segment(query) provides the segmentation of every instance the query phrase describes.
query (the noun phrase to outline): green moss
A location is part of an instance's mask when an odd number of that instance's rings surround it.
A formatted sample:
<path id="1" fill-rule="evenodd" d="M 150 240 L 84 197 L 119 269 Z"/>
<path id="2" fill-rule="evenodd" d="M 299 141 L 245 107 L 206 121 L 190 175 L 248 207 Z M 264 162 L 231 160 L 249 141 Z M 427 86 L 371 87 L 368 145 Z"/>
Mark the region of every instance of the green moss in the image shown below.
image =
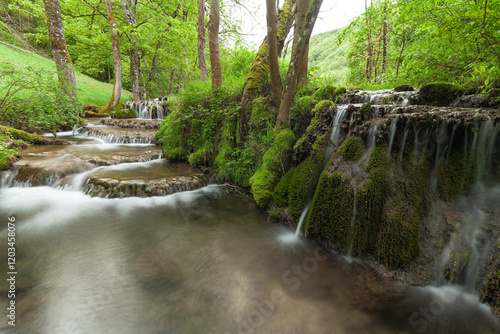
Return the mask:
<path id="1" fill-rule="evenodd" d="M 317 182 L 323 168 L 324 153 L 327 141 L 327 135 L 318 138 L 313 145 L 311 155 L 305 160 L 297 166 L 290 182 L 289 191 L 289 200 L 290 206 L 289 213 L 294 219 L 298 219 L 308 202 L 313 197 Z"/>
<path id="2" fill-rule="evenodd" d="M 34 144 L 41 144 L 45 143 L 45 141 L 43 137 L 35 134 L 33 134 L 20 130 L 10 127 L 0 125 L 0 135 L 6 135 L 11 138 L 14 139 L 21 140 L 27 143 Z"/>
<path id="3" fill-rule="evenodd" d="M 269 83 L 269 65 L 267 61 L 266 55 L 267 51 L 267 43 L 263 43 L 259 49 L 255 60 L 251 68 L 247 77 L 247 84 L 246 88 L 250 94 L 250 96 L 256 96 L 263 92 Z"/>
<path id="4" fill-rule="evenodd" d="M 343 147 L 342 150 L 341 154 L 344 159 L 348 161 L 357 161 L 361 156 L 364 150 L 363 140 L 359 137 L 349 137 L 345 142 Z"/>
<path id="5" fill-rule="evenodd" d="M 333 96 L 333 94 L 336 88 L 331 85 L 326 85 L 319 88 L 314 93 L 312 97 L 316 100 L 331 100 Z"/>
<path id="6" fill-rule="evenodd" d="M 289 186 L 293 177 L 295 169 L 292 169 L 288 172 L 282 177 L 276 186 L 274 190 L 274 198 L 273 202 L 276 206 L 280 207 L 284 207 L 288 206 L 289 202 Z"/>
<path id="7" fill-rule="evenodd" d="M 335 100 L 343 95 L 345 95 L 347 93 L 347 89 L 344 87 L 337 87 L 333 93 L 333 96 L 334 100 Z"/>
<path id="8" fill-rule="evenodd" d="M 322 116 L 324 112 L 326 112 L 334 103 L 330 100 L 326 99 L 328 100 L 323 100 L 317 103 L 315 107 L 313 108 L 312 112 L 315 117 L 318 118 Z"/>
<path id="9" fill-rule="evenodd" d="M 373 112 L 371 103 L 367 103 L 361 106 L 359 115 L 357 119 L 357 121 L 365 121 L 371 118 Z"/>
<path id="10" fill-rule="evenodd" d="M 313 98 L 310 96 L 304 96 L 300 98 L 296 100 L 295 100 L 292 106 L 292 117 L 298 117 L 305 114 L 306 113 L 310 112 L 312 110 L 313 102 Z"/>
<path id="11" fill-rule="evenodd" d="M 437 106 L 447 106 L 451 104 L 457 97 L 465 93 L 465 88 L 455 84 L 440 82 L 426 84 L 421 87 L 419 94 L 419 103 Z"/>
<path id="12" fill-rule="evenodd" d="M 472 185 L 473 175 L 473 168 L 469 168 L 467 161 L 461 153 L 454 151 L 448 159 L 439 165 L 438 174 L 438 188 L 440 195 L 444 200 L 449 201 L 454 199 L 461 195 L 462 193 Z"/>
<path id="13" fill-rule="evenodd" d="M 4 170 L 9 168 L 14 161 L 20 156 L 20 154 L 14 150 L 6 148 L 0 142 L 0 170 Z"/>
<path id="14" fill-rule="evenodd" d="M 252 177 L 249 182 L 255 200 L 259 206 L 266 207 L 270 204 L 273 199 L 273 190 L 281 177 L 288 168 L 293 144 L 295 140 L 295 137 L 292 131 L 288 129 L 284 129 L 277 133 L 271 146 L 264 155 L 262 164 L 257 171 Z"/>
<path id="15" fill-rule="evenodd" d="M 270 99 L 266 97 L 258 97 L 252 101 L 251 116 L 249 122 L 250 134 L 254 135 L 263 136 L 267 129 L 273 127 L 276 115 L 276 110 L 272 106 Z"/>
<path id="16" fill-rule="evenodd" d="M 307 232 L 319 237 L 326 245 L 343 253 L 347 253 L 349 247 L 350 227 L 353 210 L 353 202 L 354 194 L 350 179 L 337 172 L 332 172 L 326 169 L 321 174 L 307 221 L 305 228 Z"/>
<path id="17" fill-rule="evenodd" d="M 136 115 L 135 110 L 130 108 L 131 109 L 124 109 L 115 111 L 112 113 L 112 117 L 115 118 L 121 119 L 130 118 L 136 118 Z"/>

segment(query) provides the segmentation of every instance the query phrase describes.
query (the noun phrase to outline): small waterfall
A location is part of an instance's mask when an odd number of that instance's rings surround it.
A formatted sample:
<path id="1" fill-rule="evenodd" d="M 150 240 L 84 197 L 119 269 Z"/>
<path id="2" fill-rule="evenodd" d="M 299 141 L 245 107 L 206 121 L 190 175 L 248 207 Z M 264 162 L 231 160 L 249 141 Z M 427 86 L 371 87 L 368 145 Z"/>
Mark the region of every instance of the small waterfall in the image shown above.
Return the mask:
<path id="1" fill-rule="evenodd" d="M 376 136 L 378 132 L 378 129 L 376 125 L 375 126 L 371 126 L 368 131 L 367 146 L 367 152 L 371 153 L 375 146 L 376 140 Z"/>
<path id="2" fill-rule="evenodd" d="M 94 138 L 99 141 L 103 144 L 141 144 L 150 145 L 154 144 L 152 141 L 146 138 L 135 139 L 123 139 L 114 135 L 110 134 L 106 135 L 102 134 L 97 131 L 84 131 L 79 133 L 84 136 Z"/>
<path id="3" fill-rule="evenodd" d="M 332 130 L 329 138 L 329 142 L 327 147 L 325 153 L 324 165 L 326 165 L 330 159 L 335 149 L 338 145 L 338 140 L 340 139 L 342 132 L 341 126 L 345 120 L 347 115 L 347 106 L 338 106 L 337 111 L 335 117 L 333 121 Z"/>
<path id="4" fill-rule="evenodd" d="M 405 126 L 404 132 L 403 135 L 402 142 L 399 154 L 398 161 L 399 167 L 401 170 L 401 163 L 403 159 L 404 150 L 408 133 L 409 129 L 409 123 L 407 122 Z"/>
<path id="5" fill-rule="evenodd" d="M 397 129 L 397 124 L 398 120 L 397 118 L 393 118 L 391 122 L 389 139 L 388 152 L 389 156 L 391 154 L 392 150 L 393 143 L 395 134 Z"/>
<path id="6" fill-rule="evenodd" d="M 301 215 L 298 223 L 297 228 L 295 232 L 295 237 L 297 238 L 299 237 L 305 220 L 312 204 L 312 199 L 306 206 Z"/>
<path id="7" fill-rule="evenodd" d="M 127 108 L 132 108 L 136 113 L 136 117 L 142 119 L 156 119 L 161 120 L 165 118 L 165 108 L 163 102 L 167 100 L 166 98 L 156 98 L 158 99 L 136 102 L 130 101 L 125 104 Z"/>

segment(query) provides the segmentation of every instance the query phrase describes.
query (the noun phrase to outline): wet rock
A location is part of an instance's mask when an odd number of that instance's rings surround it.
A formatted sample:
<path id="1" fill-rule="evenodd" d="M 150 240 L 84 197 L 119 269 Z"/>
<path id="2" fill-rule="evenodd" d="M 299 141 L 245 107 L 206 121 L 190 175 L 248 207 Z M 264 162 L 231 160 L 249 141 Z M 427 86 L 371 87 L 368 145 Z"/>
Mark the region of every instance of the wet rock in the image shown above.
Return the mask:
<path id="1" fill-rule="evenodd" d="M 401 85 L 394 88 L 395 93 L 396 92 L 397 92 L 414 91 L 415 89 L 410 85 Z"/>
<path id="2" fill-rule="evenodd" d="M 106 118 L 99 121 L 100 124 L 109 126 L 113 127 L 133 129 L 140 129 L 155 130 L 159 129 L 162 121 L 154 120 L 136 120 L 132 119 L 124 120 Z"/>
<path id="3" fill-rule="evenodd" d="M 455 100 L 452 106 L 457 107 L 475 108 L 482 107 L 493 107 L 499 104 L 493 99 L 489 95 L 483 94 L 474 94 L 462 96 Z"/>

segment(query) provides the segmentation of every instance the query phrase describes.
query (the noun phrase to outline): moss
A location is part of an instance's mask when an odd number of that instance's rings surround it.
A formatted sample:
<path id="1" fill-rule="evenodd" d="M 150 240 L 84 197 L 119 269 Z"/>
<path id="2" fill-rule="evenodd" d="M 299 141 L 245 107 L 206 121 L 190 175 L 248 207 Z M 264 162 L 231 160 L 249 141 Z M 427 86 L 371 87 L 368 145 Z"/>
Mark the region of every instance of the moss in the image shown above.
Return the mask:
<path id="1" fill-rule="evenodd" d="M 451 104 L 457 97 L 465 93 L 465 88 L 455 84 L 440 82 L 436 82 L 425 85 L 421 87 L 419 94 L 418 103 L 425 104 L 437 106 L 447 106 Z"/>
<path id="2" fill-rule="evenodd" d="M 349 245 L 350 230 L 350 226 L 353 210 L 353 202 L 354 194 L 350 179 L 337 172 L 332 172 L 325 170 L 321 174 L 305 228 L 307 232 L 319 237 L 326 245 L 343 253 L 347 253 Z"/>
<path id="3" fill-rule="evenodd" d="M 438 169 L 438 188 L 440 196 L 446 201 L 450 201 L 456 198 L 462 194 L 464 190 L 468 189 L 472 185 L 473 175 L 473 168 L 468 168 L 467 159 L 465 159 L 461 153 L 454 151 L 445 162 L 441 163 Z"/>
<path id="4" fill-rule="evenodd" d="M 323 168 L 324 153 L 327 141 L 327 135 L 317 138 L 313 145 L 311 154 L 308 158 L 298 165 L 293 174 L 289 188 L 289 200 L 290 206 L 289 213 L 294 219 L 298 219 L 308 202 L 313 196 L 317 182 Z"/>
<path id="5" fill-rule="evenodd" d="M 345 142 L 343 147 L 342 150 L 341 154 L 344 159 L 348 161 L 357 161 L 361 156 L 364 150 L 363 140 L 359 137 L 349 137 Z"/>
<path id="6" fill-rule="evenodd" d="M 373 114 L 372 106 L 371 103 L 366 103 L 361 106 L 359 116 L 357 117 L 357 121 L 359 122 L 369 120 Z"/>
<path id="7" fill-rule="evenodd" d="M 112 117 L 115 118 L 121 119 L 130 118 L 136 118 L 136 115 L 135 110 L 130 108 L 131 109 L 124 109 L 115 111 L 112 113 Z"/>
<path id="8" fill-rule="evenodd" d="M 395 93 L 396 92 L 415 91 L 413 90 L 415 90 L 412 86 L 408 85 L 401 85 L 394 88 Z"/>
<path id="9" fill-rule="evenodd" d="M 294 146 L 294 159 L 298 162 L 302 162 L 305 158 L 309 156 L 314 142 L 319 137 L 330 131 L 331 121 L 331 116 L 329 113 L 330 108 L 334 103 L 330 100 L 324 100 L 319 102 L 318 102 L 311 112 L 312 112 L 314 116 L 311 121 L 304 134 L 297 142 Z"/>
<path id="10" fill-rule="evenodd" d="M 297 117 L 309 112 L 313 109 L 313 98 L 310 96 L 304 96 L 300 98 L 296 100 L 295 100 L 292 106 L 292 118 L 293 116 Z"/>
<path id="11" fill-rule="evenodd" d="M 316 90 L 313 95 L 312 97 L 316 100 L 331 100 L 333 96 L 333 94 L 336 88 L 331 85 L 325 85 Z"/>
<path id="12" fill-rule="evenodd" d="M 257 53 L 256 59 L 253 64 L 251 69 L 247 77 L 247 85 L 246 87 L 250 94 L 250 96 L 254 96 L 258 95 L 263 92 L 269 83 L 269 67 L 266 56 L 267 50 L 267 43 L 263 43 L 259 49 Z"/>
<path id="13" fill-rule="evenodd" d="M 201 148 L 197 150 L 189 156 L 188 160 L 190 164 L 197 166 L 208 166 L 210 161 L 211 161 L 213 154 L 213 149 L 211 145 L 207 142 Z"/>
<path id="14" fill-rule="evenodd" d="M 34 144 L 43 144 L 45 143 L 45 139 L 41 136 L 34 134 L 33 134 L 20 130 L 10 127 L 0 125 L 0 135 L 3 134 L 13 139 L 21 140 L 27 143 Z"/>
<path id="15" fill-rule="evenodd" d="M 347 93 L 347 89 L 344 87 L 337 87 L 333 93 L 333 96 L 334 100 L 338 99 L 338 98 Z"/>
<path id="16" fill-rule="evenodd" d="M 4 170 L 10 168 L 10 167 L 14 161 L 15 162 L 20 155 L 19 153 L 14 150 L 6 148 L 0 142 L 0 170 Z"/>
<path id="17" fill-rule="evenodd" d="M 274 190 L 274 197 L 273 202 L 276 206 L 280 207 L 284 207 L 288 206 L 289 202 L 289 186 L 293 177 L 295 169 L 292 169 L 288 172 L 282 177 L 276 186 Z"/>
<path id="18" fill-rule="evenodd" d="M 283 129 L 275 135 L 273 143 L 264 155 L 262 164 L 249 181 L 254 198 L 258 205 L 262 207 L 267 207 L 273 199 L 273 190 L 281 177 L 288 168 L 291 153 L 295 137 L 290 129 Z"/>
<path id="19" fill-rule="evenodd" d="M 272 106 L 270 98 L 264 97 L 258 97 L 252 101 L 251 116 L 249 122 L 250 134 L 261 136 L 271 127 L 275 120 L 276 110 Z"/>

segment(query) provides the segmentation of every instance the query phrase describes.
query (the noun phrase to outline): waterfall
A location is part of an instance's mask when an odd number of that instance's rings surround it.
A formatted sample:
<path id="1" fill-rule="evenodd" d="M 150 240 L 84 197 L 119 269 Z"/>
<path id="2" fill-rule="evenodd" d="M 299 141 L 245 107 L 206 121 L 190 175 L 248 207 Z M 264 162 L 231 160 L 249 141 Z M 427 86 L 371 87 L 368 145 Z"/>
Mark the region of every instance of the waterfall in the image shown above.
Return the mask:
<path id="1" fill-rule="evenodd" d="M 337 111 L 335 117 L 333 121 L 332 130 L 329 138 L 329 142 L 327 147 L 325 153 L 324 165 L 326 165 L 330 159 L 335 149 L 338 145 L 338 140 L 340 139 L 342 132 L 341 126 L 345 120 L 347 115 L 347 106 L 338 106 Z"/>
<path id="2" fill-rule="evenodd" d="M 397 124 L 398 120 L 397 118 L 393 118 L 391 122 L 389 139 L 388 152 L 389 156 L 391 154 L 392 150 L 393 143 L 395 134 L 397 129 Z"/>
<path id="3" fill-rule="evenodd" d="M 306 206 L 302 213 L 301 214 L 295 233 L 295 237 L 298 238 L 301 232 L 302 228 L 303 225 L 309 211 L 312 204 L 312 199 Z"/>
<path id="4" fill-rule="evenodd" d="M 130 101 L 125 104 L 127 108 L 132 108 L 136 113 L 136 117 L 142 119 L 154 119 L 161 120 L 165 118 L 165 112 L 164 101 L 166 101 L 166 98 L 159 98 L 152 100 L 147 100 L 138 102 L 134 102 Z"/>

